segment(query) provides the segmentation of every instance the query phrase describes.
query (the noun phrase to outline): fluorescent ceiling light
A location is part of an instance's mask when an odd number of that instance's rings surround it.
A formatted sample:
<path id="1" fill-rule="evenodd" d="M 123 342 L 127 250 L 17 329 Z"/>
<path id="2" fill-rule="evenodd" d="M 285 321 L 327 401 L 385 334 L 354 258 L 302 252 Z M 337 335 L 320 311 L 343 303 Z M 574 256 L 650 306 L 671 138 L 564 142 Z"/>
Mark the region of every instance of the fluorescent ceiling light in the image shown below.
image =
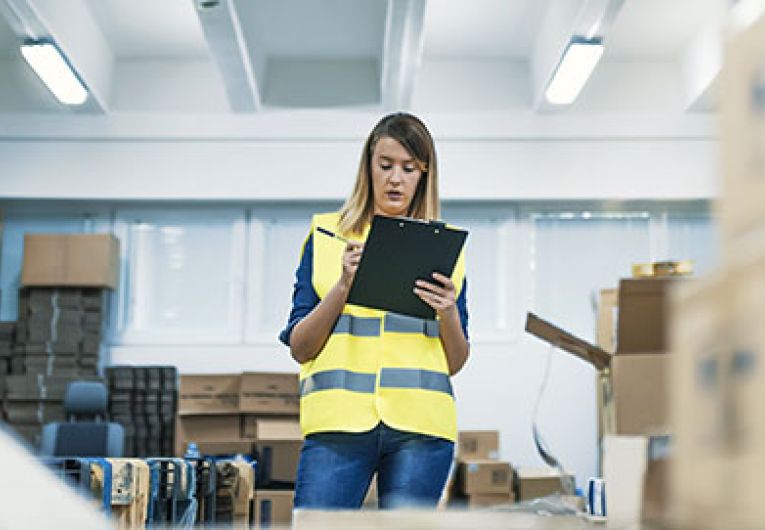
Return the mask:
<path id="1" fill-rule="evenodd" d="M 21 52 L 26 61 L 57 99 L 62 103 L 69 105 L 79 105 L 85 102 L 88 96 L 87 91 L 80 80 L 58 48 L 53 43 L 29 43 L 21 46 Z"/>
<path id="2" fill-rule="evenodd" d="M 588 41 L 573 39 L 568 45 L 561 59 L 545 92 L 546 100 L 553 104 L 570 104 L 575 100 L 597 64 L 604 51 L 604 46 L 600 39 Z"/>

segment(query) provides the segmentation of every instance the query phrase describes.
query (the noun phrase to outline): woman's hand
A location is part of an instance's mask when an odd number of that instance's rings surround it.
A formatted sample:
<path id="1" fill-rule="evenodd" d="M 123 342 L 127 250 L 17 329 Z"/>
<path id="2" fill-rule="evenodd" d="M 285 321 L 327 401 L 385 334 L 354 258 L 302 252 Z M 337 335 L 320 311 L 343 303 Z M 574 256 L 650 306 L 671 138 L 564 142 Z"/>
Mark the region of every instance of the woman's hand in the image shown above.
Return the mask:
<path id="1" fill-rule="evenodd" d="M 456 311 L 456 289 L 454 284 L 450 278 L 439 273 L 435 272 L 431 276 L 442 285 L 418 279 L 415 283 L 414 293 L 437 312 L 440 317 L 442 318 Z"/>
<path id="2" fill-rule="evenodd" d="M 356 241 L 348 241 L 342 257 L 342 272 L 340 280 L 340 284 L 346 291 L 350 289 L 352 283 L 358 266 L 363 249 L 363 244 Z"/>

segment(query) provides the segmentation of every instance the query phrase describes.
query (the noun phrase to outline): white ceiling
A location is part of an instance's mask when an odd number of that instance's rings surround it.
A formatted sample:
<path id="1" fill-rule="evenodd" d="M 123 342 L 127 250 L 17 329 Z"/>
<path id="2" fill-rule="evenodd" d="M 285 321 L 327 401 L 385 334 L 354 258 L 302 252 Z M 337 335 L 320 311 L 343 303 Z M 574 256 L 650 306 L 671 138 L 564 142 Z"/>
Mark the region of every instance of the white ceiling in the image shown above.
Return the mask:
<path id="1" fill-rule="evenodd" d="M 331 83 L 333 72 L 350 72 L 357 64 L 362 70 L 348 77 L 356 80 L 356 92 L 348 103 L 384 98 L 383 72 L 404 64 L 410 66 L 397 75 L 417 75 L 409 55 L 420 56 L 425 65 L 430 61 L 528 61 L 533 53 L 548 9 L 556 9 L 557 0 L 220 0 L 223 9 L 230 2 L 242 31 L 220 44 L 220 28 L 210 26 L 196 9 L 200 0 L 65 0 L 89 9 L 95 27 L 114 62 L 107 69 L 110 81 L 102 83 L 106 92 L 100 107 L 109 111 L 109 94 L 122 87 L 139 83 L 146 78 L 159 79 L 190 68 L 176 68 L 173 63 L 198 62 L 205 81 L 219 84 L 204 93 L 228 94 L 230 108 L 232 94 L 251 94 L 256 112 L 264 93 L 276 86 L 269 76 L 268 63 L 273 63 L 273 72 L 305 66 L 306 76 L 291 69 L 287 79 L 298 79 L 302 92 L 296 97 L 278 98 L 285 101 L 301 101 L 301 106 L 311 106 L 311 75 Z M 606 61 L 678 61 L 688 44 L 704 25 L 721 19 L 724 0 L 626 0 L 606 36 Z M 19 60 L 18 45 L 23 37 L 0 16 L 0 60 Z M 386 44 L 387 19 L 392 9 L 395 21 L 409 26 L 403 43 Z M 9 112 L 14 101 L 24 101 L 24 108 L 33 107 L 29 96 L 7 97 L 2 93 L 3 74 L 0 70 L 0 100 L 0 112 Z M 250 68 L 226 55 L 233 45 L 243 40 L 244 56 L 253 61 Z M 41 0 L 0 0 L 35 6 L 52 4 Z M 243 81 L 254 75 L 253 90 L 239 90 Z M 57 11 L 55 24 L 65 25 L 66 19 Z M 331 105 L 343 105 L 343 97 L 336 97 Z M 189 88 L 202 77 L 188 78 Z M 41 102 L 40 108 L 47 111 L 51 101 Z M 122 89 L 118 100 L 125 101 L 126 91 Z M 54 27 L 52 33 L 72 34 Z M 134 72 L 141 72 L 141 78 L 128 78 Z M 69 57 L 75 65 L 83 57 Z M 7 86 L 19 86 L 23 83 L 15 81 Z M 141 104 L 130 104 L 130 108 L 140 108 Z M 87 50 L 87 41 L 78 47 Z M 322 89 L 332 91 L 331 84 Z"/>
<path id="2" fill-rule="evenodd" d="M 609 56 L 622 59 L 664 59 L 678 57 L 705 23 L 720 20 L 722 14 L 721 9 L 727 2 L 719 0 L 627 0 L 618 15 L 605 41 Z"/>
<path id="3" fill-rule="evenodd" d="M 319 1 L 291 0 L 236 0 L 240 18 L 248 23 L 243 25 L 243 32 L 256 34 L 270 56 L 285 58 L 350 59 L 377 57 L 381 55 L 387 3 L 379 0 L 323 0 Z"/>
<path id="4" fill-rule="evenodd" d="M 547 0 L 434 0 L 428 3 L 426 10 L 424 57 L 437 58 L 502 58 L 525 59 L 531 51 L 536 33 L 547 5 Z"/>
<path id="5" fill-rule="evenodd" d="M 86 0 L 88 7 L 109 44 L 116 57 L 123 59 L 136 59 L 179 58 L 184 59 L 209 57 L 208 47 L 192 2 L 187 0 Z"/>

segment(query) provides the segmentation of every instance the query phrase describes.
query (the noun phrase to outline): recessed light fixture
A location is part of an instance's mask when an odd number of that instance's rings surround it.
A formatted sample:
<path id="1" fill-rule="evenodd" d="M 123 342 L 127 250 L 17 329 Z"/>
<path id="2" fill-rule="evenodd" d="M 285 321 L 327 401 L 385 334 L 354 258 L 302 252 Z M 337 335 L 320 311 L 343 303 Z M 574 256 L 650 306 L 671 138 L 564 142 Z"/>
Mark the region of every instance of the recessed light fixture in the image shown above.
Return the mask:
<path id="1" fill-rule="evenodd" d="M 67 60 L 55 44 L 48 42 L 30 42 L 21 46 L 21 53 L 26 61 L 57 99 L 62 103 L 69 105 L 82 105 L 87 99 L 88 93 L 85 87 Z"/>
<path id="2" fill-rule="evenodd" d="M 568 44 L 558 65 L 545 91 L 545 97 L 549 103 L 559 105 L 571 104 L 577 97 L 590 76 L 602 55 L 604 50 L 602 39 L 591 39 L 573 38 Z"/>

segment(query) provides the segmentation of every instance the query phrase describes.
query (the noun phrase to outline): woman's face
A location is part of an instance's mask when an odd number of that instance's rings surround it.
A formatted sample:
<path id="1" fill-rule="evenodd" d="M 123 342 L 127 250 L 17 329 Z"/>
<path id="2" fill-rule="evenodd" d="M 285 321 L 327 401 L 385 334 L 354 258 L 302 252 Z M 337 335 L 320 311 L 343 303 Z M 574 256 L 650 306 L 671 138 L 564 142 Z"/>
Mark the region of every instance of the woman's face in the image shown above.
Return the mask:
<path id="1" fill-rule="evenodd" d="M 416 161 L 398 141 L 389 137 L 382 137 L 376 143 L 372 157 L 371 165 L 372 181 L 374 200 L 374 213 L 389 216 L 401 216 L 406 215 L 413 198 L 422 174 Z"/>

